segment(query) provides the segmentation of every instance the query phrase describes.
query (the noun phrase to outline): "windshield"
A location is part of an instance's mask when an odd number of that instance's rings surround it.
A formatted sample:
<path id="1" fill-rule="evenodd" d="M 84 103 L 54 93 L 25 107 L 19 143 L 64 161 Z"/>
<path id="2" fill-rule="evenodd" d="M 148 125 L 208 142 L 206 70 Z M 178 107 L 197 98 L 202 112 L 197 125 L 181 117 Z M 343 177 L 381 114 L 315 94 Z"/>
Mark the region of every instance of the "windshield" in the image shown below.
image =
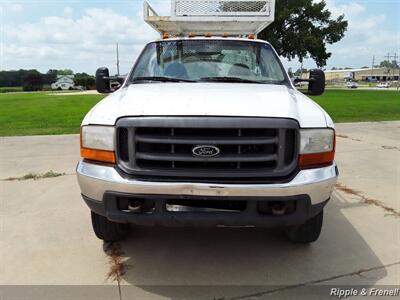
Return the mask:
<path id="1" fill-rule="evenodd" d="M 175 40 L 173 41 L 161 41 L 148 44 L 140 57 L 130 77 L 129 82 L 158 81 L 187 81 L 191 82 L 206 81 L 247 82 L 282 84 L 287 80 L 278 58 L 270 46 L 267 44 L 257 42 L 224 40 Z"/>

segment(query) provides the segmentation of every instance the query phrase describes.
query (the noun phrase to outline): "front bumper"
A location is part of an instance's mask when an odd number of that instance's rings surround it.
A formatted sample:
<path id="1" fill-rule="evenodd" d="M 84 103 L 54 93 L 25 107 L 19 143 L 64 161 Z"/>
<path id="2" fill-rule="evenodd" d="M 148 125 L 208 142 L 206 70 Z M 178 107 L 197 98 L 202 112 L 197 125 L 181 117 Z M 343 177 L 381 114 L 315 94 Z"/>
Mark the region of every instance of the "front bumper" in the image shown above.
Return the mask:
<path id="1" fill-rule="evenodd" d="M 102 202 L 107 192 L 112 192 L 128 194 L 174 195 L 197 196 L 240 197 L 286 197 L 302 195 L 307 195 L 310 199 L 312 206 L 323 202 L 330 198 L 332 191 L 337 179 L 338 173 L 336 164 L 326 167 L 316 169 L 302 170 L 296 175 L 294 179 L 287 183 L 271 184 L 217 184 L 177 182 L 154 182 L 134 180 L 123 178 L 114 167 L 92 163 L 80 160 L 77 167 L 77 175 L 82 194 L 93 201 Z"/>

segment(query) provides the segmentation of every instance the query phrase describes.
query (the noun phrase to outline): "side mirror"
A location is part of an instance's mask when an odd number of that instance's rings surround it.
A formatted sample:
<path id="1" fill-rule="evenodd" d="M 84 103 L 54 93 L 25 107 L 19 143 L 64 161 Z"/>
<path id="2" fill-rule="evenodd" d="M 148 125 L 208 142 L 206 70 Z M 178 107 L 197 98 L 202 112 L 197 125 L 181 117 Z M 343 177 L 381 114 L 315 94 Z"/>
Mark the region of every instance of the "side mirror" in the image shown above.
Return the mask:
<path id="1" fill-rule="evenodd" d="M 110 81 L 110 85 L 112 93 L 113 92 L 117 91 L 124 83 L 126 79 L 127 75 L 115 75 L 117 76 L 113 76 L 109 77 Z"/>
<path id="2" fill-rule="evenodd" d="M 318 96 L 324 93 L 325 87 L 325 74 L 322 70 L 316 69 L 314 69 L 310 71 L 310 72 L 308 88 L 308 94 L 311 95 Z"/>
<path id="3" fill-rule="evenodd" d="M 100 67 L 102 68 L 98 68 L 96 72 L 96 79 L 95 77 L 96 88 L 99 93 L 110 93 L 111 91 L 110 81 L 109 72 L 108 68 L 104 67 Z"/>

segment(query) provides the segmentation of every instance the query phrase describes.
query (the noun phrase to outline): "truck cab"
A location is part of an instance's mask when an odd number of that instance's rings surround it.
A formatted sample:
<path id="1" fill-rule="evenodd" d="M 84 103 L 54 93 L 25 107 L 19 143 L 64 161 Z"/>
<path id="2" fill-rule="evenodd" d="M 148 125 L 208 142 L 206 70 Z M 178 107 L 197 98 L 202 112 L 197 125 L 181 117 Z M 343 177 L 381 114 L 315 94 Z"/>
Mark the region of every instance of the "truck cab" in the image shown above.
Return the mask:
<path id="1" fill-rule="evenodd" d="M 322 225 L 324 208 L 330 197 L 339 172 L 334 161 L 335 149 L 335 132 L 333 122 L 327 113 L 313 101 L 294 87 L 272 45 L 256 38 L 256 33 L 270 24 L 274 1 L 252 1 L 245 15 L 229 16 L 199 16 L 199 9 L 189 8 L 197 13 L 192 17 L 180 7 L 185 1 L 172 2 L 172 18 L 149 16 L 154 10 L 145 2 L 145 20 L 160 32 L 162 38 L 148 43 L 120 87 L 113 92 L 110 83 L 113 79 L 106 68 L 99 68 L 96 74 L 97 91 L 110 94 L 89 111 L 81 124 L 81 158 L 77 167 L 77 174 L 83 198 L 90 208 L 94 232 L 101 240 L 112 241 L 122 239 L 128 234 L 130 226 L 182 226 L 240 227 L 284 227 L 289 239 L 294 242 L 309 243 L 318 239 Z M 310 74 L 307 94 L 318 95 L 323 94 L 325 83 L 324 72 L 314 69 Z M 231 3 L 243 2 L 242 7 L 251 2 L 235 0 Z M 248 16 L 250 8 L 254 10 L 254 16 Z M 195 28 L 201 28 L 201 32 L 193 33 Z M 253 30 L 244 35 L 242 30 Z M 232 6 L 226 10 L 232 15 Z"/>

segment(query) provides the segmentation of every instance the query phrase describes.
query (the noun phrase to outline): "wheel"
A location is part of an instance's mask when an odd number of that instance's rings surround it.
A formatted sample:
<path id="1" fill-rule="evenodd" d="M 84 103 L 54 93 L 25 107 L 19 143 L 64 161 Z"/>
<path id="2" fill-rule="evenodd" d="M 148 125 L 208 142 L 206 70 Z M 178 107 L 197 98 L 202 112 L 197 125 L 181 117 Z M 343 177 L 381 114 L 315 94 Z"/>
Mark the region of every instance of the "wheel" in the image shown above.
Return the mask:
<path id="1" fill-rule="evenodd" d="M 300 243 L 310 243 L 315 241 L 319 238 L 323 222 L 323 209 L 320 213 L 308 220 L 303 224 L 297 226 L 289 227 L 286 232 L 288 239 L 293 242 Z"/>
<path id="2" fill-rule="evenodd" d="M 123 224 L 110 221 L 105 217 L 97 214 L 92 211 L 91 214 L 92 226 L 95 233 L 98 238 L 103 240 L 107 242 L 112 242 L 121 240 L 125 238 L 129 232 L 129 224 Z"/>

